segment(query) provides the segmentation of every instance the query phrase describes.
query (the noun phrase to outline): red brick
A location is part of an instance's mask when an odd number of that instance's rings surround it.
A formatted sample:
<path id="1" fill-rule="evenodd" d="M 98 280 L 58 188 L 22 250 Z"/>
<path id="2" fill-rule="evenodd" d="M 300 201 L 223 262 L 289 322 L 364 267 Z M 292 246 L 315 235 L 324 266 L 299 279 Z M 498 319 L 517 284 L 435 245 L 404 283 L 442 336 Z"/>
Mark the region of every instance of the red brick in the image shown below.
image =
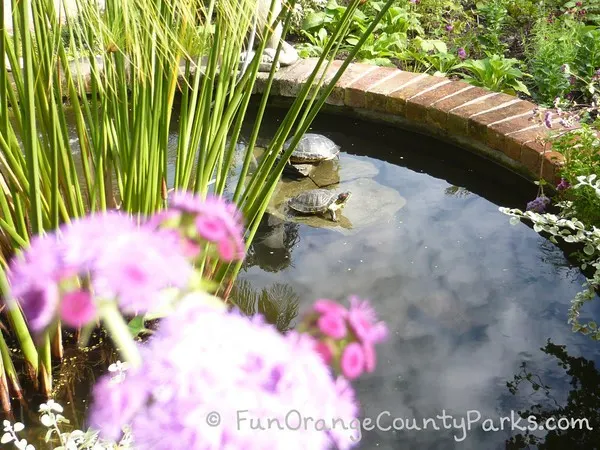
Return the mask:
<path id="1" fill-rule="evenodd" d="M 306 82 L 311 73 L 313 72 L 317 59 L 313 58 L 309 58 L 307 59 L 302 59 L 296 63 L 290 66 L 280 68 L 276 73 L 273 81 L 272 94 L 288 97 L 295 97 L 300 90 L 301 84 Z"/>
<path id="2" fill-rule="evenodd" d="M 493 108 L 498 107 L 515 100 L 515 97 L 500 93 L 496 93 L 492 96 L 491 92 L 488 97 L 484 97 L 479 100 L 475 100 L 464 105 L 457 106 L 448 112 L 447 126 L 446 129 L 451 133 L 464 136 L 468 135 L 468 130 L 469 118 L 476 114 Z"/>
<path id="3" fill-rule="evenodd" d="M 544 144 L 541 140 L 541 135 L 540 138 L 522 143 L 521 149 L 520 162 L 535 175 L 539 176 L 541 167 L 542 155 L 550 151 L 550 144 Z"/>
<path id="4" fill-rule="evenodd" d="M 321 94 L 326 88 L 338 71 L 344 61 L 338 60 L 333 60 L 327 69 L 319 90 Z M 321 69 L 314 79 L 314 83 L 318 83 L 323 73 Z M 304 87 L 305 83 L 301 83 L 299 87 L 298 94 L 303 87 Z M 314 85 L 313 88 L 309 95 L 312 95 L 314 92 Z"/>
<path id="5" fill-rule="evenodd" d="M 387 112 L 387 104 L 390 93 L 399 89 L 404 86 L 408 86 L 413 84 L 423 77 L 429 77 L 428 75 L 402 71 L 398 71 L 393 77 L 379 83 L 375 86 L 368 89 L 366 93 L 366 108 L 370 110 L 377 111 Z"/>
<path id="6" fill-rule="evenodd" d="M 425 122 L 427 118 L 427 112 L 430 106 L 435 102 L 440 100 L 449 95 L 454 94 L 463 89 L 470 88 L 471 86 L 463 82 L 457 81 L 452 81 L 420 95 L 411 97 L 406 101 L 405 110 L 405 116 L 412 120 L 417 120 Z"/>
<path id="7" fill-rule="evenodd" d="M 377 70 L 373 71 L 362 77 L 356 82 L 346 87 L 345 91 L 344 102 L 346 106 L 361 108 L 365 108 L 366 102 L 365 94 L 367 90 L 379 81 L 394 73 L 399 71 L 398 69 L 386 67 L 378 67 Z"/>
<path id="8" fill-rule="evenodd" d="M 472 88 L 439 100 L 432 104 L 427 113 L 427 121 L 443 129 L 446 129 L 448 115 L 448 111 L 471 100 L 490 94 L 490 92 L 481 88 L 472 86 Z"/>
<path id="9" fill-rule="evenodd" d="M 337 83 L 326 102 L 333 105 L 343 106 L 344 104 L 345 89 L 351 84 L 367 74 L 376 70 L 377 70 L 377 67 L 372 65 L 358 63 L 354 63 L 349 65 L 344 73 Z"/>
<path id="10" fill-rule="evenodd" d="M 527 101 L 522 101 L 522 100 L 508 106 L 485 113 L 481 114 L 477 114 L 469 118 L 468 131 L 469 136 L 477 140 L 485 143 L 487 139 L 488 129 L 489 125 L 506 119 L 524 114 L 529 114 L 535 107 L 535 105 Z"/>
<path id="11" fill-rule="evenodd" d="M 543 131 L 541 127 L 534 127 L 534 128 L 516 132 L 514 133 L 505 135 L 504 146 L 501 150 L 509 157 L 517 161 L 521 161 L 521 157 L 522 153 L 521 150 L 524 143 L 534 141 L 540 137 L 540 132 Z"/>
<path id="12" fill-rule="evenodd" d="M 392 114 L 406 116 L 405 110 L 406 108 L 406 102 L 411 98 L 422 93 L 428 89 L 443 82 L 448 81 L 447 78 L 428 76 L 421 78 L 410 84 L 405 85 L 394 91 L 389 95 L 387 100 L 386 111 Z"/>
<path id="13" fill-rule="evenodd" d="M 550 151 L 544 154 L 544 163 L 542 171 L 542 178 L 551 183 L 556 184 L 560 181 L 560 174 L 559 176 L 560 169 L 564 163 L 565 159 L 561 153 L 554 151 Z"/>
<path id="14" fill-rule="evenodd" d="M 486 142 L 489 147 L 503 151 L 506 145 L 506 135 L 509 133 L 518 131 L 537 126 L 533 121 L 529 120 L 530 115 L 491 124 L 487 128 Z"/>

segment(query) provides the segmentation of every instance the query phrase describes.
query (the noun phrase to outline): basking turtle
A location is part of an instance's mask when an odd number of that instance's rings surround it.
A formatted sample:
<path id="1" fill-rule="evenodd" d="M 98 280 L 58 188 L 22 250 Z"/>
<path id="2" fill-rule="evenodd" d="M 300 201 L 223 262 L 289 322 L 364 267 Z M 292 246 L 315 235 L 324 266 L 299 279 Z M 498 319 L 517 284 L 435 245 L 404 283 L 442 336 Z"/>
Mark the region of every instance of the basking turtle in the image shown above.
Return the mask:
<path id="1" fill-rule="evenodd" d="M 320 134 L 306 133 L 302 137 L 288 160 L 292 163 L 302 164 L 311 163 L 317 163 L 328 160 L 334 159 L 340 153 L 340 147 L 330 139 Z M 293 136 L 284 143 L 284 151 L 288 149 L 293 138 Z"/>
<path id="2" fill-rule="evenodd" d="M 306 214 L 324 214 L 328 213 L 333 221 L 337 223 L 336 211 L 342 208 L 351 196 L 351 192 L 336 193 L 332 191 L 324 189 L 315 189 L 304 192 L 289 200 L 288 204 L 290 208 L 298 212 Z"/>

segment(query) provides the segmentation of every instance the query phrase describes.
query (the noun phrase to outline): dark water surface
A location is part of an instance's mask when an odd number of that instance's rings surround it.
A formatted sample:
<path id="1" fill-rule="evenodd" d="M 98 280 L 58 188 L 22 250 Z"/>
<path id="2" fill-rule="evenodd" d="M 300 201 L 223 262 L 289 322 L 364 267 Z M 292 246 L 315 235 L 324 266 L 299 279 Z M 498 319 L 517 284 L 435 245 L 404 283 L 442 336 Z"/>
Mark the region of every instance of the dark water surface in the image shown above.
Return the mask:
<path id="1" fill-rule="evenodd" d="M 346 185 L 355 189 L 338 228 L 322 221 L 323 228 L 307 221 L 288 221 L 276 215 L 267 217 L 256 238 L 239 279 L 238 299 L 248 311 L 262 311 L 283 329 L 294 325 L 296 313 L 305 311 L 317 297 L 344 300 L 352 293 L 371 300 L 381 318 L 390 326 L 390 340 L 379 346 L 377 371 L 355 382 L 364 417 L 379 421 L 382 428 L 391 427 L 394 417 L 398 429 L 364 430 L 360 449 L 479 449 L 524 448 L 525 431 L 511 428 L 510 421 L 504 423 L 504 431 L 482 432 L 482 422 L 489 418 L 498 429 L 502 418 L 526 410 L 588 419 L 594 431 L 568 430 L 553 438 L 538 434 L 545 448 L 599 448 L 600 375 L 595 366 L 600 362 L 600 346 L 588 338 L 571 332 L 566 311 L 585 278 L 569 264 L 562 251 L 524 224 L 509 226 L 509 218 L 498 211 L 498 206 L 523 207 L 536 193 L 536 187 L 502 168 L 462 150 L 417 134 L 341 116 L 320 114 L 311 131 L 325 134 L 342 147 L 337 169 L 341 189 Z M 264 137 L 269 138 L 284 115 L 282 110 L 273 109 L 266 120 L 269 125 Z M 466 433 L 459 421 L 482 416 Z M 444 429 L 443 412 L 456 420 L 456 426 Z M 586 313 L 600 315 L 600 302 L 594 302 Z M 406 431 L 407 426 L 423 428 L 423 419 L 431 418 L 426 430 Z M 79 390 L 85 393 L 90 376 L 83 375 Z M 67 397 L 62 404 L 74 405 Z"/>
<path id="2" fill-rule="evenodd" d="M 363 227 L 356 223 L 350 235 L 300 224 L 285 224 L 281 248 L 274 248 L 271 238 L 277 227 L 266 228 L 267 246 L 258 237 L 251 251 L 251 265 L 240 277 L 257 289 L 285 284 L 297 296 L 301 313 L 317 298 L 345 299 L 351 293 L 370 299 L 391 330 L 391 339 L 379 347 L 377 371 L 355 383 L 365 416 L 387 429 L 395 418 L 402 418 L 405 430 L 364 431 L 360 449 L 494 449 L 507 447 L 506 440 L 524 432 L 505 421 L 505 432 L 482 432 L 482 421 L 492 418 L 497 429 L 502 418 L 540 403 L 542 411 L 555 411 L 570 418 L 588 418 L 594 431 L 571 430 L 546 448 L 599 448 L 600 377 L 594 366 L 600 362 L 600 346 L 589 338 L 571 332 L 566 316 L 570 302 L 585 279 L 578 270 L 569 264 L 562 251 L 524 224 L 509 226 L 508 217 L 498 211 L 498 206 L 522 207 L 535 196 L 537 187 L 500 167 L 464 151 L 423 136 L 393 128 L 340 116 L 321 114 L 311 131 L 324 134 L 341 146 L 340 169 L 358 160 L 374 166 L 372 179 L 383 187 L 394 189 L 407 201 L 396 213 Z M 436 419 L 438 430 L 429 421 L 427 430 L 407 431 L 416 418 L 416 425 L 423 429 L 423 419 L 440 417 L 444 411 L 455 418 L 459 427 L 444 429 L 443 419 Z M 459 421 L 468 417 L 480 419 L 464 437 Z M 597 317 L 600 312 L 600 301 L 587 311 Z M 578 407 L 559 411 L 576 401 Z M 537 383 L 547 385 L 548 389 L 535 389 Z M 560 363 L 572 371 L 570 377 Z M 518 426 L 532 426 L 523 420 Z"/>

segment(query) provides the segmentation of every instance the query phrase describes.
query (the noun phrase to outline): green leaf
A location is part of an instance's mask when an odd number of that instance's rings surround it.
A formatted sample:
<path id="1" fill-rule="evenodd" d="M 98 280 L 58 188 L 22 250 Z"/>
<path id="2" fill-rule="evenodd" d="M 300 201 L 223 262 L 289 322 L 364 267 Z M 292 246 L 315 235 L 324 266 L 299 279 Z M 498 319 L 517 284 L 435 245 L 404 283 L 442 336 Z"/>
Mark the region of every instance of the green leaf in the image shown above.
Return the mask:
<path id="1" fill-rule="evenodd" d="M 140 334 L 146 329 L 144 323 L 144 317 L 142 316 L 136 316 L 128 323 L 128 327 L 131 334 L 134 338 L 138 336 Z"/>
<path id="2" fill-rule="evenodd" d="M 517 91 L 524 93 L 527 95 L 531 95 L 528 89 L 524 83 L 519 80 L 514 80 L 511 84 L 513 88 Z"/>
<path id="3" fill-rule="evenodd" d="M 306 16 L 304 20 L 302 25 L 302 29 L 308 31 L 315 29 L 322 26 L 326 23 L 327 16 L 325 12 L 314 12 Z"/>
<path id="4" fill-rule="evenodd" d="M 593 246 L 589 244 L 587 244 L 584 248 L 583 250 L 586 255 L 590 256 L 594 254 L 595 250 Z"/>
<path id="5" fill-rule="evenodd" d="M 328 34 L 326 29 L 324 28 L 320 28 L 317 34 L 320 40 L 323 42 L 327 39 Z"/>

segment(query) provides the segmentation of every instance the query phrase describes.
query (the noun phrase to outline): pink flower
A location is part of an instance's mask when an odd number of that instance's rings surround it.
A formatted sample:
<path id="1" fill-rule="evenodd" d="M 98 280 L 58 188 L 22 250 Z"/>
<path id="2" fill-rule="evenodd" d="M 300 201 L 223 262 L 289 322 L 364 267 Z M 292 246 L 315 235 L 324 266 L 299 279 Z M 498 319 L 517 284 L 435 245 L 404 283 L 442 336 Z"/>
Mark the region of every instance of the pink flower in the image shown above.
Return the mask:
<path id="1" fill-rule="evenodd" d="M 168 219 L 175 228 L 191 219 L 196 226 L 191 229 L 180 229 L 183 238 L 196 242 L 202 247 L 202 240 L 215 243 L 219 254 L 220 258 L 228 262 L 235 260 L 240 260 L 244 258 L 245 250 L 243 222 L 243 217 L 235 205 L 219 197 L 211 196 L 204 198 L 196 194 L 180 191 L 173 194 L 169 203 L 169 211 L 177 217 L 179 213 L 180 220 Z M 152 222 L 157 225 L 168 225 L 167 221 L 159 220 Z"/>
<path id="2" fill-rule="evenodd" d="M 315 301 L 313 307 L 314 311 L 323 314 L 333 314 L 338 315 L 345 318 L 348 314 L 348 310 L 344 307 L 338 303 L 332 300 L 326 299 L 319 299 Z"/>
<path id="3" fill-rule="evenodd" d="M 374 344 L 383 341 L 387 335 L 387 326 L 382 322 L 376 322 L 376 313 L 367 301 L 362 301 L 356 297 L 351 297 L 351 305 L 348 316 L 348 321 L 357 338 L 362 342 L 369 342 Z"/>
<path id="4" fill-rule="evenodd" d="M 96 306 L 91 295 L 87 292 L 86 292 L 80 290 L 64 295 L 60 307 L 60 317 L 65 324 L 74 328 L 80 327 L 88 324 L 96 318 L 97 314 Z"/>
<path id="5" fill-rule="evenodd" d="M 327 343 L 322 341 L 318 341 L 315 345 L 315 350 L 323 359 L 325 363 L 325 364 L 329 364 L 332 360 L 333 359 L 333 355 L 332 351 L 330 347 Z"/>
<path id="6" fill-rule="evenodd" d="M 336 339 L 341 339 L 345 337 L 347 333 L 347 330 L 344 318 L 339 315 L 332 313 L 322 315 L 319 319 L 317 323 L 320 331 L 327 336 Z"/>
<path id="7" fill-rule="evenodd" d="M 348 345 L 344 350 L 341 360 L 341 368 L 344 376 L 351 380 L 358 378 L 363 372 L 365 364 L 365 356 L 362 348 L 360 344 L 353 342 Z"/>
<path id="8" fill-rule="evenodd" d="M 461 47 L 461 48 L 458 49 L 457 53 L 459 58 L 463 60 L 466 59 L 467 55 L 465 49 Z"/>
<path id="9" fill-rule="evenodd" d="M 365 370 L 370 373 L 374 372 L 376 365 L 376 354 L 375 349 L 373 344 L 366 342 L 362 347 L 364 355 L 365 363 Z"/>
<path id="10" fill-rule="evenodd" d="M 206 216 L 198 216 L 196 220 L 196 227 L 198 232 L 200 236 L 209 241 L 213 242 L 217 242 L 227 237 L 227 230 L 223 221 L 216 217 Z"/>
<path id="11" fill-rule="evenodd" d="M 224 261 L 229 262 L 233 261 L 235 259 L 241 259 L 243 256 L 243 252 L 240 252 L 240 249 L 236 249 L 236 244 L 230 240 L 224 239 L 217 243 L 217 248 L 220 256 Z"/>

